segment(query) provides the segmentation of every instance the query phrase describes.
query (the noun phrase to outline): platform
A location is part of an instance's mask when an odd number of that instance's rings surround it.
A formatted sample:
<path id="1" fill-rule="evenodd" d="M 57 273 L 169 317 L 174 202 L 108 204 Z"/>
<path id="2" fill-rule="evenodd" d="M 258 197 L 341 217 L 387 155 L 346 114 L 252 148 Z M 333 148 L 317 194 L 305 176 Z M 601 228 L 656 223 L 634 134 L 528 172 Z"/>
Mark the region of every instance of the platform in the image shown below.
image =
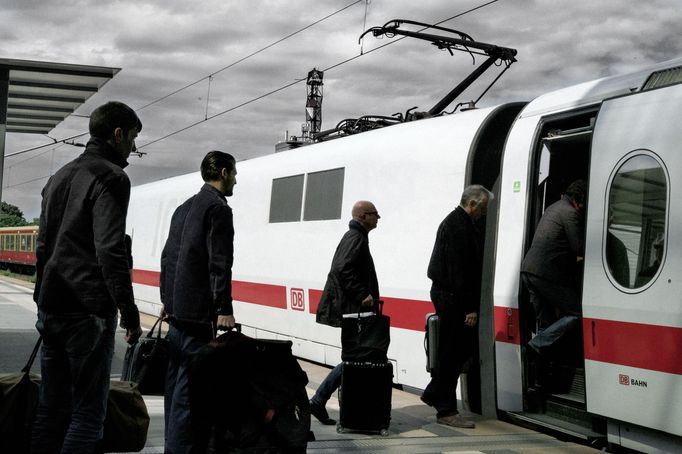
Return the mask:
<path id="1" fill-rule="evenodd" d="M 394 388 L 392 399 L 392 419 L 388 436 L 348 433 L 338 434 L 334 426 L 323 426 L 313 418 L 312 429 L 317 439 L 308 445 L 308 453 L 345 453 L 349 452 L 376 453 L 475 453 L 498 454 L 531 453 L 597 453 L 595 449 L 568 441 L 559 440 L 554 437 L 501 421 L 469 415 L 476 423 L 476 429 L 456 429 L 436 424 L 435 411 L 421 402 L 418 395 Z M 15 372 L 21 369 L 29 355 L 37 338 L 35 327 L 36 309 L 32 299 L 32 284 L 0 276 L 0 373 Z M 145 400 L 151 419 L 147 442 L 142 454 L 163 453 L 163 397 L 147 396 Z M 330 369 L 320 365 L 300 360 L 301 365 L 309 376 L 308 393 L 310 397 Z M 122 361 L 126 346 L 121 332 L 117 334 L 112 380 L 119 379 Z M 337 398 L 332 398 L 327 407 L 332 418 L 339 419 L 339 404 Z M 153 321 L 152 317 L 142 317 L 147 330 Z M 40 372 L 36 363 L 32 370 Z"/>

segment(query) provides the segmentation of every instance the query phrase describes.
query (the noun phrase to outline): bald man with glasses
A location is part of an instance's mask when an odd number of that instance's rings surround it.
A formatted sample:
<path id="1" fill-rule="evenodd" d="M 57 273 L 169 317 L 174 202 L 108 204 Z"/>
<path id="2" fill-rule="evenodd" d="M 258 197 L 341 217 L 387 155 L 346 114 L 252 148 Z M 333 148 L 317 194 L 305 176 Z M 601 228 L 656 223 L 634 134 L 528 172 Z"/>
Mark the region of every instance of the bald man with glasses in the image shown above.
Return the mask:
<path id="1" fill-rule="evenodd" d="M 379 298 L 379 287 L 373 260 L 369 248 L 368 233 L 377 227 L 378 221 L 381 217 L 373 203 L 369 201 L 361 200 L 354 204 L 352 210 L 352 219 L 349 223 L 349 229 L 342 238 L 335 252 L 322 299 L 328 298 L 332 295 L 343 295 L 341 313 L 356 313 L 362 306 L 371 307 Z M 340 386 L 343 368 L 343 362 L 334 368 L 320 385 L 316 393 L 310 401 L 311 414 L 317 418 L 323 425 L 330 425 L 337 424 L 335 420 L 330 418 L 325 407 L 327 402 L 335 390 Z M 337 327 L 341 325 L 341 319 L 321 319 L 318 313 L 317 322 Z"/>

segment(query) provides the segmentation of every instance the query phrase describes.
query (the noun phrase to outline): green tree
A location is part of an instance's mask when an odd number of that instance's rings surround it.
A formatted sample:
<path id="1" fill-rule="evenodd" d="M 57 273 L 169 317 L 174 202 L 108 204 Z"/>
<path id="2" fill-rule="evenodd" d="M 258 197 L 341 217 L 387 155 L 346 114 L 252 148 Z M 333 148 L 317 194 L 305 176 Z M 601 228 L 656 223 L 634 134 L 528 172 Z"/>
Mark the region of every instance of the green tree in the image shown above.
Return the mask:
<path id="1" fill-rule="evenodd" d="M 23 226 L 27 225 L 27 223 L 23 216 L 23 213 L 17 206 L 4 202 L 0 202 L 0 227 L 19 226 Z"/>

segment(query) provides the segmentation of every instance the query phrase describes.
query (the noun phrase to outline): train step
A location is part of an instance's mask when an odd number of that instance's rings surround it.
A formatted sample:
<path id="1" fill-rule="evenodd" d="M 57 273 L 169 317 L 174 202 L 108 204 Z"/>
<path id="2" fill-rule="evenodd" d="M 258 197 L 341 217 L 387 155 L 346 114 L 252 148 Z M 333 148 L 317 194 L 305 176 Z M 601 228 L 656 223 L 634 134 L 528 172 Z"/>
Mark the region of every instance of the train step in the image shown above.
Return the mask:
<path id="1" fill-rule="evenodd" d="M 545 430 L 564 435 L 596 447 L 603 445 L 606 441 L 606 433 L 598 428 L 598 431 L 586 426 L 584 422 L 578 423 L 558 418 L 551 414 L 544 413 L 522 412 L 509 412 L 507 416 L 515 423 L 536 429 L 540 428 Z"/>

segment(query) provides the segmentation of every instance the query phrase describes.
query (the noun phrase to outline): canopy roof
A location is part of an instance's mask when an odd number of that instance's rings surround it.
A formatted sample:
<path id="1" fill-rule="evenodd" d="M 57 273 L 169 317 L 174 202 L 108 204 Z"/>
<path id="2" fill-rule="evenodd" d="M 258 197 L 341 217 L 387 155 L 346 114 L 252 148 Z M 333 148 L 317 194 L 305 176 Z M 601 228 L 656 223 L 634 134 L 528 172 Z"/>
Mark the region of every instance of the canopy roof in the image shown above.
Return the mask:
<path id="1" fill-rule="evenodd" d="M 116 68 L 23 60 L 5 59 L 0 58 L 0 79 L 6 74 L 8 85 L 5 102 L 3 90 L 0 90 L 0 103 L 7 102 L 6 132 L 46 134 L 50 131 L 95 93 L 109 80 L 121 70 Z"/>

